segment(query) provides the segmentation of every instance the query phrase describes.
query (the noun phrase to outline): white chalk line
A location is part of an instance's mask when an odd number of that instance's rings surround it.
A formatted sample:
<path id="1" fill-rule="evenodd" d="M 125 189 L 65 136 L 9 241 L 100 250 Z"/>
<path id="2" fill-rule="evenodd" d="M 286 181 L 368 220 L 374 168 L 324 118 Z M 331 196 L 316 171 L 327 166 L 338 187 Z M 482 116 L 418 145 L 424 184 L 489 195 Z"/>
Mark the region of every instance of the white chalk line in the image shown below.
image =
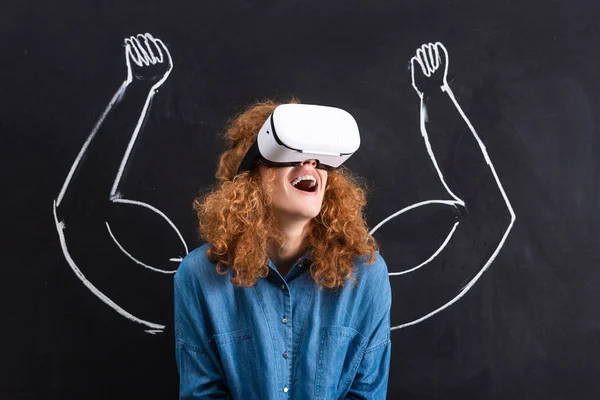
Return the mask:
<path id="1" fill-rule="evenodd" d="M 111 100 L 89 135 L 73 163 L 56 201 L 56 206 L 59 207 L 67 188 L 77 167 L 93 138 L 112 108 L 119 100 L 129 83 L 126 79 L 113 96 Z"/>
<path id="2" fill-rule="evenodd" d="M 162 43 L 161 39 L 154 38 L 151 34 L 148 33 L 144 34 L 140 34 L 136 36 L 132 36 L 124 41 L 128 50 L 128 53 L 136 64 L 141 67 L 144 66 L 154 65 L 163 62 L 163 53 L 157 43 Z M 150 44 L 150 43 L 154 44 L 154 47 L 158 54 L 155 55 Z M 140 43 L 140 39 L 144 41 L 145 47 Z"/>
<path id="3" fill-rule="evenodd" d="M 516 220 L 516 216 L 512 207 L 484 145 L 471 123 L 458 103 L 454 95 L 447 82 L 447 74 L 449 63 L 449 59 L 447 51 L 441 42 L 436 42 L 435 44 L 423 45 L 428 47 L 429 53 L 432 58 L 429 63 L 419 59 L 423 57 L 426 61 L 425 52 L 417 50 L 417 57 L 411 58 L 411 74 L 413 86 L 419 95 L 421 102 L 421 115 L 420 122 L 421 132 L 426 144 L 426 148 L 442 182 L 448 193 L 456 200 L 457 204 L 464 206 L 464 202 L 455 195 L 448 187 L 439 168 L 431 147 L 426 129 L 425 123 L 427 116 L 427 112 L 424 103 L 423 94 L 418 89 L 415 82 L 414 71 L 415 66 L 413 60 L 419 62 L 425 75 L 430 76 L 439 67 L 440 57 L 439 51 L 441 48 L 445 56 L 445 68 L 441 90 L 447 94 L 463 119 L 476 140 L 484 157 L 490 169 L 510 213 L 510 222 L 498 245 L 491 256 L 480 270 L 459 292 L 456 296 L 442 306 L 415 320 L 399 325 L 391 327 L 391 330 L 401 329 L 421 322 L 444 310 L 459 300 L 477 281 L 488 268 L 498 255 L 506 240 Z M 448 242 L 451 235 L 449 235 L 446 242 L 438 250 L 438 255 Z M 430 258 L 428 262 L 434 259 Z"/>
<path id="4" fill-rule="evenodd" d="M 157 89 L 164 83 L 172 70 L 173 66 L 171 57 L 166 47 L 164 47 L 168 62 L 168 68 L 163 77 L 157 83 L 153 85 L 148 95 L 137 123 L 120 165 L 110 193 L 111 197 L 117 196 L 118 188 L 125 168 L 132 150 L 145 119 L 148 109 Z M 128 76 L 132 75 L 131 66 L 128 56 L 132 56 L 133 61 L 139 66 L 148 65 L 143 62 L 137 60 L 133 57 L 131 49 L 132 47 L 138 51 L 138 47 L 143 50 L 137 39 L 133 37 L 126 39 L 126 59 L 129 72 Z M 149 33 L 144 34 L 149 37 L 154 44 L 159 48 L 158 43 L 164 46 L 163 42 L 158 39 L 153 38 Z M 150 63 L 155 64 L 160 62 L 153 55 Z M 151 56 L 148 53 L 144 52 L 146 58 Z M 160 63 L 164 61 L 161 52 Z M 138 46 L 132 45 L 136 42 Z"/>
<path id="5" fill-rule="evenodd" d="M 371 236 L 383 225 L 390 220 L 410 210 L 432 204 L 439 204 L 451 206 L 456 209 L 460 203 L 450 200 L 428 200 L 411 205 L 406 207 L 387 217 L 374 227 L 369 233 Z M 450 240 L 460 222 L 457 221 L 440 247 L 426 260 L 422 263 L 414 267 L 404 271 L 388 273 L 389 276 L 396 276 L 405 274 L 416 271 L 430 262 L 441 252 Z"/>
<path id="6" fill-rule="evenodd" d="M 137 264 L 138 264 L 150 270 L 161 273 L 166 274 L 174 274 L 178 270 L 164 270 L 150 266 L 137 259 L 124 249 L 124 247 L 120 243 L 115 237 L 112 231 L 108 222 L 105 222 L 106 226 L 110 236 L 119 249 L 128 257 Z"/>
<path id="7" fill-rule="evenodd" d="M 154 96 L 154 91 L 151 91 L 148 95 L 141 113 L 131 138 L 126 149 L 125 153 L 118 170 L 110 192 L 110 196 L 113 197 L 118 196 L 117 193 L 118 187 L 122 178 L 128 159 L 136 141 L 140 130 L 143 125 L 144 121 L 150 105 L 151 101 Z"/>
<path id="8" fill-rule="evenodd" d="M 185 253 L 188 254 L 189 250 L 182 235 L 172 221 L 161 211 L 155 207 L 143 202 L 134 200 L 117 198 L 110 199 L 114 203 L 130 204 L 146 208 L 161 216 L 171 227 L 177 234 L 185 249 Z M 113 233 L 108 222 L 105 222 L 110 236 L 121 251 L 128 257 L 138 264 L 146 268 L 156 272 L 168 274 L 172 274 L 176 273 L 177 269 L 173 270 L 165 270 L 150 266 L 140 261 L 128 252 L 123 247 L 116 238 Z M 174 262 L 181 261 L 183 258 L 170 258 L 169 260 Z"/>
<path id="9" fill-rule="evenodd" d="M 410 210 L 427 205 L 432 204 L 439 204 L 448 205 L 456 208 L 456 205 L 464 205 L 464 203 L 450 200 L 428 200 L 417 203 L 413 204 L 402 209 L 389 216 L 376 225 L 368 234 L 372 235 L 382 226 L 390 220 Z"/>
<path id="10" fill-rule="evenodd" d="M 145 64 L 135 59 L 131 51 L 132 45 L 138 52 L 138 47 L 143 50 L 140 43 L 135 37 L 125 39 L 126 44 L 125 49 L 126 55 L 127 77 L 113 96 L 106 108 L 89 135 L 72 165 L 67 177 L 57 198 L 57 206 L 59 206 L 62 200 L 76 168 L 96 133 L 113 107 L 119 100 L 129 84 L 133 81 L 133 76 L 131 62 L 132 58 L 134 63 L 140 67 Z M 162 63 L 164 59 L 159 44 L 165 48 L 169 62 L 169 68 L 162 79 L 157 82 L 152 88 L 144 106 L 141 116 L 127 149 L 111 191 L 111 195 L 115 194 L 126 163 L 144 118 L 150 102 L 156 89 L 164 83 L 173 68 L 172 61 L 170 54 L 161 40 L 153 37 L 150 33 L 141 36 L 147 36 L 155 45 L 158 50 L 159 57 L 155 57 L 152 53 L 151 64 Z M 132 40 L 135 40 L 136 46 Z"/>
<path id="11" fill-rule="evenodd" d="M 140 201 L 122 198 L 113 198 L 110 200 L 114 203 L 130 204 L 143 207 L 148 209 L 152 211 L 162 217 L 171 227 L 177 234 L 179 238 L 185 249 L 187 255 L 189 251 L 188 248 L 182 235 L 179 231 L 175 225 L 166 215 L 166 214 L 161 211 L 155 207 L 149 204 Z"/>
<path id="12" fill-rule="evenodd" d="M 450 240 L 457 228 L 459 224 L 458 220 L 453 226 L 453 227 L 440 247 L 426 260 L 420 264 L 410 269 L 398 272 L 389 273 L 390 276 L 395 276 L 402 275 L 413 272 L 417 270 L 426 265 L 438 256 L 446 246 Z"/>
<path id="13" fill-rule="evenodd" d="M 108 297 L 89 281 L 77 266 L 73 259 L 72 259 L 68 250 L 64 233 L 65 226 L 63 222 L 59 222 L 57 215 L 57 204 L 55 200 L 53 203 L 53 214 L 63 253 L 69 265 L 80 280 L 93 294 L 124 317 L 134 322 L 142 324 L 155 330 L 155 332 L 161 332 L 164 330 L 165 326 L 138 318 L 121 307 Z"/>
<path id="14" fill-rule="evenodd" d="M 169 218 L 162 212 L 149 204 L 138 201 L 119 198 L 118 187 L 129 157 L 153 98 L 159 87 L 165 82 L 173 68 L 172 60 L 168 50 L 162 41 L 148 33 L 125 39 L 125 58 L 127 69 L 127 77 L 115 93 L 86 140 L 70 169 L 57 198 L 53 203 L 55 221 L 60 240 L 63 253 L 68 263 L 76 275 L 91 292 L 116 311 L 127 319 L 143 324 L 153 329 L 145 331 L 152 334 L 162 332 L 165 326 L 140 319 L 118 305 L 87 280 L 70 255 L 63 231 L 65 227 L 63 222 L 59 222 L 56 211 L 62 200 L 76 170 L 84 155 L 97 132 L 114 106 L 121 98 L 129 85 L 133 80 L 133 70 L 131 61 L 140 67 L 161 63 L 165 61 L 164 52 L 168 61 L 167 70 L 161 79 L 151 87 L 143 108 L 120 165 L 110 193 L 110 201 L 117 203 L 133 204 L 147 208 L 159 215 L 174 229 L 185 249 L 186 255 L 189 251 L 187 245 L 180 232 Z M 117 246 L 125 255 L 138 264 L 153 271 L 172 275 L 176 270 L 166 271 L 147 265 L 138 260 L 122 247 L 113 234 L 107 221 L 105 222 L 110 236 Z M 168 259 L 173 262 L 181 262 L 181 256 Z M 153 53 L 150 42 L 155 46 L 158 54 Z M 139 38 L 145 42 L 146 50 L 140 42 Z"/>

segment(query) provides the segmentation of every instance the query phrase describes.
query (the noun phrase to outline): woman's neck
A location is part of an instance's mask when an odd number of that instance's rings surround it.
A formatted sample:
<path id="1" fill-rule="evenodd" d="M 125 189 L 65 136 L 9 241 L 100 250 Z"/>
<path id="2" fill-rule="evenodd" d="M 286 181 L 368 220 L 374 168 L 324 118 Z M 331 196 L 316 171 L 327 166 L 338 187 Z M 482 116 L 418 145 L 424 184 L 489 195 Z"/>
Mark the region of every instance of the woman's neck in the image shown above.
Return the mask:
<path id="1" fill-rule="evenodd" d="M 280 231 L 283 235 L 284 241 L 281 245 L 273 241 L 269 244 L 268 255 L 271 260 L 276 266 L 283 278 L 294 264 L 304 253 L 307 247 L 306 239 L 307 233 L 306 229 L 310 221 L 297 221 L 292 223 L 280 224 Z"/>

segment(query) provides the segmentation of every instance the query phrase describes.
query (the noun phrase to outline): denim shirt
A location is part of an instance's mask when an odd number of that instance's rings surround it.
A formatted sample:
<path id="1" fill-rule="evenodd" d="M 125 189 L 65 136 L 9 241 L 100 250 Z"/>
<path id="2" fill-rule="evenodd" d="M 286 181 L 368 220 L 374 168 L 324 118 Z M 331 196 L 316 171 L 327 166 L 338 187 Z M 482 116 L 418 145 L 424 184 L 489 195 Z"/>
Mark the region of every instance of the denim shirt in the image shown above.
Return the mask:
<path id="1" fill-rule="evenodd" d="M 174 277 L 176 357 L 180 378 L 180 399 L 303 399 L 386 399 L 391 350 L 390 333 L 391 290 L 386 263 L 377 252 L 375 264 L 369 265 L 357 257 L 353 274 L 358 282 L 346 281 L 346 287 L 334 291 L 317 285 L 309 273 L 310 259 L 308 253 L 299 259 L 283 279 L 272 262 L 268 260 L 269 272 L 267 278 L 258 278 L 254 286 L 247 288 L 236 287 L 230 282 L 231 274 L 218 275 L 216 265 L 206 257 L 206 244 L 185 257 Z"/>

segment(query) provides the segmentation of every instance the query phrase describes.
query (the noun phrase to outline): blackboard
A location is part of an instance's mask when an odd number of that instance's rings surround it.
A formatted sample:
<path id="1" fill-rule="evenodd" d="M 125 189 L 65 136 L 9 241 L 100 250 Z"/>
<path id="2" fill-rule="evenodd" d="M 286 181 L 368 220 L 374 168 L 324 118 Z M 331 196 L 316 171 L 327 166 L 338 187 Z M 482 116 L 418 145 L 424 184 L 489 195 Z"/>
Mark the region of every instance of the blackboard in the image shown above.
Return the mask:
<path id="1" fill-rule="evenodd" d="M 172 273 L 183 255 L 200 245 L 191 204 L 195 196 L 212 188 L 218 155 L 226 146 L 219 136 L 228 117 L 254 101 L 267 98 L 285 101 L 296 95 L 304 103 L 338 106 L 353 114 L 361 131 L 362 147 L 345 165 L 366 180 L 370 188 L 367 218 L 390 269 L 392 290 L 392 355 L 388 399 L 595 399 L 600 397 L 600 301 L 599 135 L 600 83 L 600 3 L 593 1 L 371 1 L 139 1 L 113 2 L 4 1 L 0 7 L 0 94 L 0 152 L 3 212 L 0 292 L 2 315 L 0 397 L 4 399 L 176 398 L 178 389 L 172 330 Z M 149 40 L 153 54 L 136 53 Z"/>

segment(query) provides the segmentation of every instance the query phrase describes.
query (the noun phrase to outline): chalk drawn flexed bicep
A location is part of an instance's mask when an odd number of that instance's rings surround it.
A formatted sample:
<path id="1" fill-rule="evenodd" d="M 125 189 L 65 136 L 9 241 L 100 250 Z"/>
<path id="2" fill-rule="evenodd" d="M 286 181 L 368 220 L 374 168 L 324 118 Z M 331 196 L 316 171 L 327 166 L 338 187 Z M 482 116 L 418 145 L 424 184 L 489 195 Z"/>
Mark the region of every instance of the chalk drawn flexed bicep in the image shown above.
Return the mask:
<path id="1" fill-rule="evenodd" d="M 54 217 L 63 252 L 68 263 L 78 277 L 88 289 L 105 303 L 125 317 L 146 327 L 149 333 L 161 331 L 165 326 L 150 321 L 145 315 L 154 315 L 156 310 L 153 301 L 164 302 L 155 298 L 169 292 L 167 288 L 171 286 L 170 274 L 174 273 L 179 262 L 188 252 L 187 246 L 180 232 L 166 214 L 150 204 L 127 198 L 122 190 L 122 179 L 130 167 L 132 150 L 143 127 L 157 89 L 165 82 L 173 68 L 170 53 L 162 41 L 147 33 L 126 38 L 124 59 L 127 70 L 127 77 L 116 92 L 79 152 L 54 203 Z M 116 280 L 119 289 L 106 283 Z M 141 301 L 134 297 L 131 293 L 139 294 Z M 145 239 L 138 239 L 142 231 Z"/>
<path id="2" fill-rule="evenodd" d="M 420 100 L 420 131 L 429 157 L 449 198 L 424 201 L 404 207 L 382 221 L 373 229 L 372 233 L 389 221 L 408 212 L 416 212 L 424 206 L 451 206 L 459 217 L 441 245 L 427 260 L 408 270 L 390 273 L 391 279 L 404 279 L 407 274 L 417 274 L 426 287 L 420 287 L 416 294 L 424 296 L 422 300 L 412 299 L 417 308 L 420 304 L 432 304 L 428 300 L 438 289 L 433 279 L 428 279 L 428 274 L 442 280 L 448 289 L 439 296 L 448 296 L 431 309 L 420 309 L 409 316 L 401 316 L 401 321 L 391 329 L 405 328 L 423 321 L 454 304 L 473 286 L 498 255 L 515 221 L 516 217 L 483 143 L 457 101 L 447 81 L 449 58 L 447 50 L 440 42 L 425 44 L 418 48 L 410 61 L 412 84 Z M 481 260 L 475 264 L 463 263 L 460 268 L 455 269 L 440 268 L 445 261 L 452 265 L 460 260 L 443 260 L 446 254 L 461 255 L 460 251 L 444 251 L 449 248 L 460 248 L 463 239 L 476 244 L 471 250 L 475 254 L 471 259 Z M 486 190 L 486 199 L 497 207 L 476 207 L 467 213 L 468 205 L 460 193 L 476 193 Z M 494 224 L 501 221 L 496 230 L 488 230 L 477 233 L 477 240 L 469 240 L 465 235 L 472 234 L 472 230 L 465 230 L 460 221 L 468 216 L 471 227 Z M 469 168 L 455 169 L 457 145 L 470 151 Z M 450 287 L 448 282 L 457 282 L 457 287 Z M 489 246 L 495 249 L 489 256 Z M 393 268 L 393 260 L 388 260 L 388 264 Z M 483 166 L 480 171 L 474 165 Z"/>

